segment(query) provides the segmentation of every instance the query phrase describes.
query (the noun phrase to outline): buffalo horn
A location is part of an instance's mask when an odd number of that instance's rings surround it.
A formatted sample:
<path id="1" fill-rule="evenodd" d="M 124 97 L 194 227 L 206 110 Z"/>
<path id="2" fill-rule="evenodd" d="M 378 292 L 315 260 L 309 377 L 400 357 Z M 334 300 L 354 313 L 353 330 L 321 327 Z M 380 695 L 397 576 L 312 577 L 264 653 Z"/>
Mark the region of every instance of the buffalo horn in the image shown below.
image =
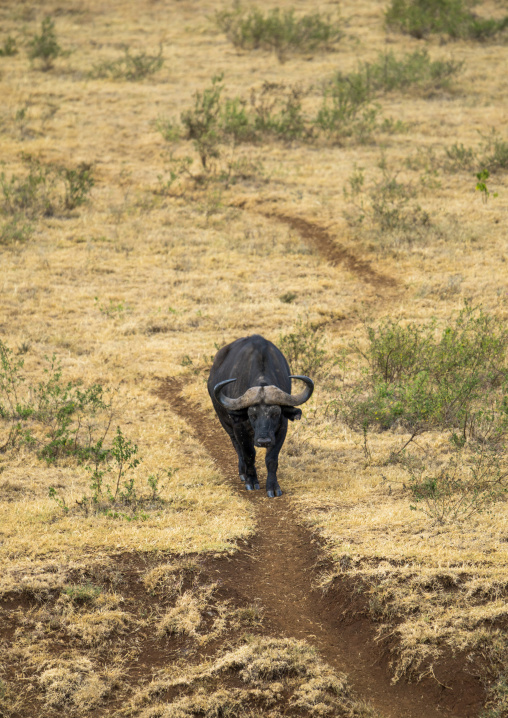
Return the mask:
<path id="1" fill-rule="evenodd" d="M 247 408 L 256 404 L 264 404 L 284 406 L 297 406 L 306 402 L 312 395 L 314 388 L 314 383 L 308 376 L 291 375 L 290 378 L 302 380 L 306 385 L 302 392 L 294 396 L 285 392 L 278 387 L 273 385 L 267 386 L 257 386 L 249 388 L 243 395 L 237 398 L 226 397 L 222 393 L 222 389 L 228 384 L 237 380 L 235 379 L 228 379 L 217 384 L 214 388 L 214 395 L 218 402 L 225 408 L 230 411 L 236 411 Z"/>

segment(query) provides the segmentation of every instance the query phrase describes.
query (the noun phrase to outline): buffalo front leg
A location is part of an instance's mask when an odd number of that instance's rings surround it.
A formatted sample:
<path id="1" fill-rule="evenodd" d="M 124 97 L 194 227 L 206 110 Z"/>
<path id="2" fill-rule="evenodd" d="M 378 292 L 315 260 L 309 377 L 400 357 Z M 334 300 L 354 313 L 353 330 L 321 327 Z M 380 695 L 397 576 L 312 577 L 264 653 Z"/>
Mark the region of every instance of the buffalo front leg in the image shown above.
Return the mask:
<path id="1" fill-rule="evenodd" d="M 252 437 L 249 432 L 241 427 L 235 427 L 235 434 L 232 440 L 238 455 L 239 474 L 242 481 L 245 482 L 245 490 L 259 490 L 260 487 L 255 466 L 255 458 L 256 454 Z"/>
<path id="2" fill-rule="evenodd" d="M 277 478 L 278 458 L 279 450 L 274 447 L 267 451 L 266 460 L 267 473 L 266 490 L 267 496 L 270 498 L 279 497 L 283 493 L 278 483 Z"/>
<path id="3" fill-rule="evenodd" d="M 267 450 L 266 457 L 267 478 L 266 485 L 266 489 L 267 497 L 272 498 L 282 496 L 282 491 L 277 480 L 278 458 L 287 433 L 287 419 L 282 418 L 282 423 L 276 435 L 276 439 L 275 443 L 271 448 Z"/>

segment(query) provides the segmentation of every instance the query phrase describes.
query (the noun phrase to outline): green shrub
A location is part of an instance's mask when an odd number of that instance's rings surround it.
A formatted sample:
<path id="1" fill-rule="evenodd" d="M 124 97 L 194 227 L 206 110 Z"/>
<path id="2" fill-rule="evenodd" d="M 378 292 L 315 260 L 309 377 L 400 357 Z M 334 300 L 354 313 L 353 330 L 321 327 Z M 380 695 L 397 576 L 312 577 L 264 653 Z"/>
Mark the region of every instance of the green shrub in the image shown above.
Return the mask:
<path id="1" fill-rule="evenodd" d="M 417 38 L 422 38 L 435 33 L 448 36 L 453 39 L 457 38 L 484 40 L 504 30 L 508 25 L 508 16 L 500 20 L 478 18 L 471 10 L 477 4 L 477 0 L 392 0 L 385 14 L 387 26 Z"/>
<path id="2" fill-rule="evenodd" d="M 372 91 L 385 92 L 396 90 L 405 90 L 412 87 L 427 89 L 439 89 L 448 88 L 451 80 L 463 67 L 463 63 L 450 60 L 431 60 L 427 50 L 424 49 L 405 54 L 401 59 L 397 59 L 393 52 L 380 53 L 377 62 L 364 64 L 358 74 L 363 75 L 365 79 L 365 83 Z"/>
<path id="3" fill-rule="evenodd" d="M 306 53 L 318 50 L 330 50 L 343 36 L 339 23 L 318 12 L 295 18 L 294 9 L 282 10 L 276 8 L 269 11 L 264 15 L 262 11 L 256 9 L 246 12 L 239 6 L 233 10 L 217 12 L 216 17 L 217 24 L 235 46 L 250 50 L 261 48 L 274 51 L 282 63 L 290 53 Z"/>
<path id="4" fill-rule="evenodd" d="M 410 240 L 430 226 L 430 217 L 418 204 L 416 198 L 416 190 L 410 183 L 400 181 L 397 174 L 383 167 L 382 174 L 378 180 L 367 183 L 362 170 L 355 169 L 343 191 L 345 197 L 351 204 L 354 211 L 346 214 L 347 218 L 352 225 L 369 224 L 377 233 L 404 232 Z M 429 181 L 427 175 L 423 175 L 422 183 Z"/>
<path id="5" fill-rule="evenodd" d="M 186 138 L 192 140 L 199 156 L 203 167 L 206 169 L 212 159 L 217 159 L 220 154 L 219 144 L 221 139 L 221 127 L 220 123 L 221 111 L 221 95 L 224 87 L 221 83 L 223 78 L 223 74 L 212 77 L 212 86 L 202 92 L 196 92 L 194 99 L 194 108 L 182 113 L 181 120 L 186 132 Z"/>
<path id="6" fill-rule="evenodd" d="M 145 52 L 141 52 L 137 54 L 132 54 L 128 46 L 124 48 L 124 56 L 114 61 L 103 62 L 95 66 L 89 75 L 94 78 L 109 78 L 115 80 L 139 81 L 149 76 L 154 74 L 164 66 L 164 59 L 161 46 L 157 55 L 150 55 Z"/>
<path id="7" fill-rule="evenodd" d="M 83 204 L 88 200 L 88 196 L 95 183 L 92 172 L 92 166 L 88 163 L 80 163 L 77 168 L 69 168 L 61 167 L 60 172 L 65 185 L 65 196 L 64 201 L 66 209 L 73 209 Z"/>
<path id="8" fill-rule="evenodd" d="M 373 94 L 367 79 L 362 72 L 349 75 L 338 73 L 329 87 L 325 90 L 322 103 L 315 120 L 316 127 L 329 138 L 339 141 L 344 138 L 353 137 L 363 143 L 368 141 L 376 127 L 379 107 L 373 103 Z"/>
<path id="9" fill-rule="evenodd" d="M 293 140 L 310 135 L 309 121 L 304 116 L 302 112 L 302 99 L 303 91 L 295 87 L 287 87 L 281 84 L 265 82 L 259 94 L 253 92 L 251 96 L 251 107 L 253 115 L 252 124 L 255 138 L 259 139 L 264 136 L 274 136 L 284 140 Z"/>
<path id="10" fill-rule="evenodd" d="M 405 324 L 388 318 L 376 328 L 367 328 L 368 343 L 365 349 L 355 347 L 354 354 L 365 361 L 360 379 L 352 383 L 343 395 L 343 404 L 340 410 L 349 426 L 364 431 L 374 429 L 382 432 L 401 426 L 410 436 L 405 446 L 419 435 L 430 430 L 447 430 L 452 437 L 461 437 L 461 441 L 482 437 L 493 445 L 504 435 L 508 427 L 508 330 L 480 307 L 465 306 L 454 322 L 439 331 L 435 320 L 424 324 Z"/>
<path id="11" fill-rule="evenodd" d="M 34 35 L 29 44 L 29 58 L 33 61 L 38 61 L 41 69 L 45 72 L 53 68 L 55 59 L 62 54 L 62 49 L 57 41 L 54 26 L 54 22 L 49 15 L 41 23 L 41 35 Z"/>

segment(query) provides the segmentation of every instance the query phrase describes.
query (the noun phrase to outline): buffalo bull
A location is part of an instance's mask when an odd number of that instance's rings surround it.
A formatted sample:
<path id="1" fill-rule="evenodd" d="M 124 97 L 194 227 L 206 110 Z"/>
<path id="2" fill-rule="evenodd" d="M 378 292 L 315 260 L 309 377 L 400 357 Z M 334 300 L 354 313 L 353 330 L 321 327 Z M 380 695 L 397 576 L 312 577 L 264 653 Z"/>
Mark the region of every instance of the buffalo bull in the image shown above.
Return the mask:
<path id="1" fill-rule="evenodd" d="M 266 491 L 269 498 L 280 496 L 282 492 L 277 481 L 278 456 L 286 436 L 288 420 L 300 419 L 302 412 L 296 407 L 306 402 L 312 394 L 314 387 L 313 381 L 307 376 L 291 376 L 288 364 L 284 356 L 274 344 L 259 335 L 239 339 L 219 350 L 215 357 L 208 382 L 208 391 L 221 424 L 230 437 L 238 456 L 240 476 L 247 490 L 260 489 L 255 466 L 255 446 L 266 448 L 266 462 L 267 472 Z M 295 395 L 291 394 L 291 378 L 305 382 L 304 390 Z"/>

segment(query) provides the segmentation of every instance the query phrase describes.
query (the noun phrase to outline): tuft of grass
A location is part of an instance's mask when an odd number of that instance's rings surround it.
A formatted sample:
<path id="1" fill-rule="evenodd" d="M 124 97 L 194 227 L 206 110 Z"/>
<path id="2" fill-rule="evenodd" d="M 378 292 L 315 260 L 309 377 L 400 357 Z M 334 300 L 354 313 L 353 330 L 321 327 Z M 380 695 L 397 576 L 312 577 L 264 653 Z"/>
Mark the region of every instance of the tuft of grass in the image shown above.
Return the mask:
<path id="1" fill-rule="evenodd" d="M 12 218 L 0 224 L 0 245 L 6 246 L 26 243 L 31 238 L 33 231 L 33 226 L 28 222 L 27 222 L 22 214 L 15 214 Z"/>
<path id="2" fill-rule="evenodd" d="M 69 584 L 63 587 L 63 593 L 67 596 L 74 602 L 82 604 L 92 602 L 103 592 L 101 588 L 90 583 L 84 584 Z"/>
<path id="3" fill-rule="evenodd" d="M 334 49 L 336 44 L 343 38 L 343 32 L 339 22 L 331 20 L 330 16 L 316 12 L 296 17 L 294 9 L 282 10 L 276 7 L 265 14 L 259 9 L 246 11 L 239 5 L 231 11 L 225 10 L 216 13 L 216 21 L 219 27 L 236 47 L 249 50 L 264 49 L 272 51 L 276 54 L 280 62 L 284 62 L 290 54 L 304 54 L 317 51 L 329 51 Z"/>
<path id="4" fill-rule="evenodd" d="M 394 29 L 420 39 L 432 34 L 439 34 L 454 39 L 485 40 L 501 32 L 508 27 L 508 15 L 499 20 L 479 18 L 471 9 L 477 4 L 477 0 L 392 0 L 385 14 L 386 23 L 389 28 Z"/>

